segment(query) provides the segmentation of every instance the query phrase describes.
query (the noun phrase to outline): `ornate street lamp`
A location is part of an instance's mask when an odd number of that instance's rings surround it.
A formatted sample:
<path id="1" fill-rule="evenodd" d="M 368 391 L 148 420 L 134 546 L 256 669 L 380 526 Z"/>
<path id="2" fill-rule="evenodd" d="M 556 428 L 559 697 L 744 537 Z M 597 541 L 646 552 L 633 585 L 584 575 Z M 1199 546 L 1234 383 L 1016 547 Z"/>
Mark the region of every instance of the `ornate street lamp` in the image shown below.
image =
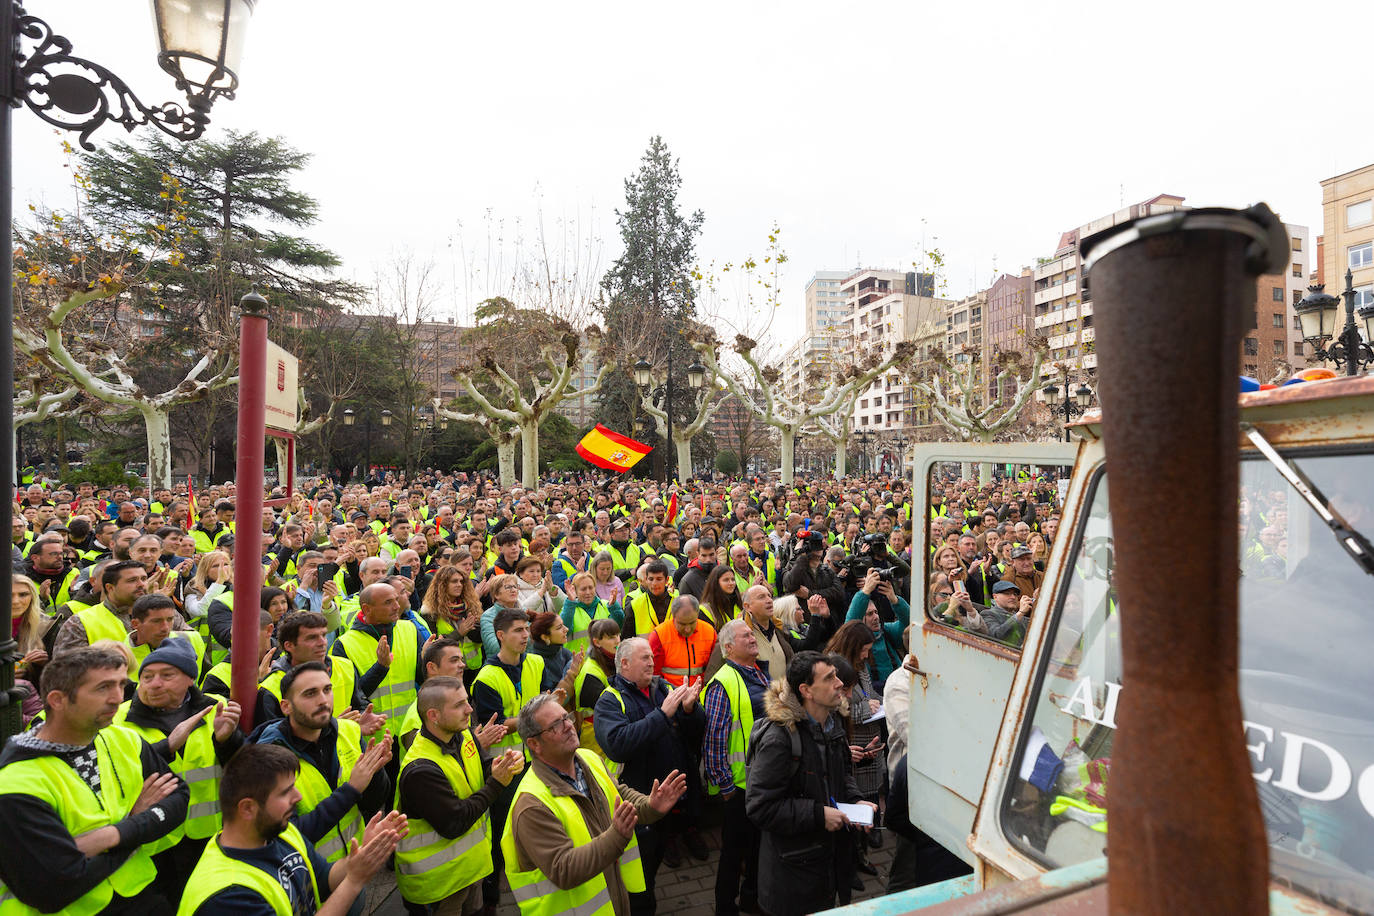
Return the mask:
<path id="1" fill-rule="evenodd" d="M 664 457 L 664 483 L 670 479 L 672 461 L 675 456 L 672 435 L 673 420 L 672 401 L 674 384 L 672 350 L 668 348 L 665 382 L 649 392 L 653 403 L 664 411 L 666 418 L 666 445 Z M 632 366 L 632 378 L 636 386 L 647 390 L 653 382 L 652 366 L 645 358 L 641 358 Z M 698 357 L 686 369 L 689 388 L 695 392 L 702 388 L 708 370 L 700 362 Z M 652 427 L 647 425 L 641 435 L 647 435 Z"/>
<path id="2" fill-rule="evenodd" d="M 122 124 L 127 131 L 146 123 L 184 142 L 201 136 L 209 122 L 209 110 L 219 97 L 233 98 L 248 21 L 256 0 L 152 0 L 159 45 L 158 64 L 173 77 L 177 88 L 187 94 L 187 107 L 171 102 L 153 107 L 142 104 L 123 81 L 104 66 L 72 54 L 72 44 L 39 18 L 28 15 L 16 0 L 0 0 L 0 251 L 12 252 L 12 110 L 22 103 L 43 120 L 59 128 L 76 131 L 82 148 L 95 150 L 88 137 L 106 121 Z M 13 401 L 14 356 L 13 337 L 12 258 L 7 253 L 0 261 L 0 333 L 0 401 Z M 18 644 L 10 638 L 0 640 L 0 743 L 19 730 L 19 699 L 14 692 L 13 669 Z M 5 448 L 0 474 L 13 484 L 16 478 L 12 453 Z M 7 414 L 0 426 L 0 439 L 13 440 L 13 414 Z M 12 584 L 7 578 L 0 590 L 0 602 L 8 605 Z"/>
<path id="3" fill-rule="evenodd" d="M 1062 416 L 1066 424 L 1076 417 L 1081 416 L 1091 404 L 1093 391 L 1082 382 L 1070 396 L 1067 368 L 1063 371 L 1064 385 L 1063 389 L 1064 395 L 1063 400 L 1057 404 L 1055 402 L 1061 388 L 1052 382 L 1041 389 L 1042 401 L 1047 405 L 1052 416 Z M 1070 433 L 1066 425 L 1064 431 L 1064 442 L 1071 441 Z"/>
<path id="4" fill-rule="evenodd" d="M 1324 291 L 1324 284 L 1311 284 L 1308 294 L 1295 307 L 1305 342 L 1312 347 L 1314 356 L 1319 360 L 1345 364 L 1346 376 L 1357 376 L 1361 369 L 1374 361 L 1374 350 L 1369 342 L 1374 340 L 1374 302 L 1364 305 L 1358 312 L 1365 331 L 1363 341 L 1355 319 L 1355 295 L 1352 270 L 1346 269 L 1344 294 L 1345 322 L 1340 332 L 1336 334 L 1335 327 L 1340 299 Z M 1332 340 L 1330 347 L 1325 347 L 1327 340 Z"/>
<path id="5" fill-rule="evenodd" d="M 389 427 L 392 422 L 392 412 L 388 409 L 383 409 L 381 412 L 381 422 L 384 427 Z"/>
<path id="6" fill-rule="evenodd" d="M 344 425 L 347 427 L 353 426 L 355 422 L 355 412 L 350 408 L 346 408 L 343 412 L 342 416 Z"/>

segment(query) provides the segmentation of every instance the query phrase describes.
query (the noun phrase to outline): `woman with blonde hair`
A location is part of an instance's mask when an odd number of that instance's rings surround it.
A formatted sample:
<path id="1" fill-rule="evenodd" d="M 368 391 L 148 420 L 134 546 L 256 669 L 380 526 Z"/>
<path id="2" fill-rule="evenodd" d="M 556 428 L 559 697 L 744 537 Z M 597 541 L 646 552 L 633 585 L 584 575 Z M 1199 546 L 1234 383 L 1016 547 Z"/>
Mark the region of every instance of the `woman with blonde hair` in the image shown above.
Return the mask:
<path id="1" fill-rule="evenodd" d="M 610 552 L 602 549 L 591 561 L 590 568 L 596 584 L 597 595 L 609 605 L 623 607 L 625 603 L 625 595 L 624 584 L 614 574 L 614 560 Z"/>
<path id="2" fill-rule="evenodd" d="M 223 593 L 232 591 L 232 563 L 226 551 L 214 550 L 205 554 L 197 561 L 194 574 L 185 591 L 185 608 L 188 618 L 203 619 L 208 611 L 209 604 Z"/>
<path id="3" fill-rule="evenodd" d="M 37 585 L 25 575 L 12 574 L 11 636 L 18 644 L 19 661 L 15 664 L 15 678 L 29 681 L 36 688 L 39 683 L 42 670 L 49 657 L 44 639 L 54 620 L 43 613 Z"/>

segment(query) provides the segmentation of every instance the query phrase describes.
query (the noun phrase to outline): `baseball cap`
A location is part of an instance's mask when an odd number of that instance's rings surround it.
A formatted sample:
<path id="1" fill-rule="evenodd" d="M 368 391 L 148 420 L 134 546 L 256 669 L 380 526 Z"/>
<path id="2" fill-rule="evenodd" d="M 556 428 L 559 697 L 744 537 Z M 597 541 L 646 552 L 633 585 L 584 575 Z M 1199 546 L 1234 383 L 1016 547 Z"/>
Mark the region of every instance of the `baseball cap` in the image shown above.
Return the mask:
<path id="1" fill-rule="evenodd" d="M 992 593 L 997 594 L 1012 591 L 1020 593 L 1020 589 L 1015 583 L 1004 580 L 1000 580 L 993 585 L 992 589 Z"/>
<path id="2" fill-rule="evenodd" d="M 1032 551 L 1028 546 L 1022 545 L 1015 545 L 1010 552 L 1010 557 L 1013 559 L 1032 555 Z"/>

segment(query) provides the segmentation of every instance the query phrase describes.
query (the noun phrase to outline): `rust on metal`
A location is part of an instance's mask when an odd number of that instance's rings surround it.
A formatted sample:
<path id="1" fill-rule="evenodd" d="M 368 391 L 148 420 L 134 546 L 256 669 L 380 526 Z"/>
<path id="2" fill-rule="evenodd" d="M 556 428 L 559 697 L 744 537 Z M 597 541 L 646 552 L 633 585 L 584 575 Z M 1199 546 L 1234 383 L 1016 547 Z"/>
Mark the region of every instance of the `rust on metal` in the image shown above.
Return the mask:
<path id="1" fill-rule="evenodd" d="M 937 634 L 966 648 L 982 652 L 1013 661 L 1020 659 L 1021 652 L 985 637 L 981 637 L 934 621 L 928 617 L 922 623 L 922 637 Z"/>
<path id="2" fill-rule="evenodd" d="M 1268 911 L 1268 850 L 1254 782 L 1238 722 L 1243 719 L 1238 690 L 1238 404 L 1239 343 L 1255 297 L 1254 235 L 1242 223 L 1262 221 L 1262 214 L 1209 211 L 1238 228 L 1177 228 L 1119 244 L 1123 225 L 1083 241 L 1096 316 L 1102 437 L 1109 476 L 1117 587 L 1121 608 L 1122 687 L 1111 767 L 1110 912 L 1117 914 L 1256 913 Z M 1176 505 L 1212 522 L 1207 538 L 1183 538 L 1158 520 L 1161 505 Z M 1170 587 L 1160 588 L 1164 570 Z"/>

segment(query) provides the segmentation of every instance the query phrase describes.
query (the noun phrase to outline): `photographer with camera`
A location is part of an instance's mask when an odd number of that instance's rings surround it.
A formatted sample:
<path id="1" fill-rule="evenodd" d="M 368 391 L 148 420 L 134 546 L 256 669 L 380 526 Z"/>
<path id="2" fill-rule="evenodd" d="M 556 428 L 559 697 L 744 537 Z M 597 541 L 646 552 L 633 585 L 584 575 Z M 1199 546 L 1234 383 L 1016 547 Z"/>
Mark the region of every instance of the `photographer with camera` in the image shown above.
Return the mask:
<path id="1" fill-rule="evenodd" d="M 848 608 L 843 584 L 827 566 L 822 563 L 826 549 L 824 536 L 820 532 L 799 531 L 793 550 L 793 562 L 783 577 L 782 590 L 784 594 L 795 594 L 799 605 L 806 606 L 811 596 L 820 595 L 825 599 L 832 619 L 839 620 Z"/>
<path id="2" fill-rule="evenodd" d="M 860 591 L 856 593 L 847 612 L 846 621 L 861 620 L 873 636 L 871 663 L 874 670 L 873 683 L 876 691 L 881 692 L 888 676 L 901 665 L 904 657 L 903 634 L 909 622 L 910 610 L 909 603 L 895 592 L 890 578 L 884 579 L 882 571 L 876 566 L 866 572 Z M 893 609 L 895 619 L 887 622 L 880 620 L 877 603 L 881 599 Z"/>
<path id="3" fill-rule="evenodd" d="M 847 558 L 848 580 L 861 589 L 870 571 L 877 571 L 879 581 L 892 586 L 888 591 L 897 594 L 906 594 L 909 590 L 910 566 L 889 550 L 885 535 L 876 532 L 864 535 L 855 542 L 855 553 Z M 897 613 L 893 604 L 883 592 L 869 594 L 882 622 L 887 623 L 899 620 L 905 623 L 905 616 Z"/>

